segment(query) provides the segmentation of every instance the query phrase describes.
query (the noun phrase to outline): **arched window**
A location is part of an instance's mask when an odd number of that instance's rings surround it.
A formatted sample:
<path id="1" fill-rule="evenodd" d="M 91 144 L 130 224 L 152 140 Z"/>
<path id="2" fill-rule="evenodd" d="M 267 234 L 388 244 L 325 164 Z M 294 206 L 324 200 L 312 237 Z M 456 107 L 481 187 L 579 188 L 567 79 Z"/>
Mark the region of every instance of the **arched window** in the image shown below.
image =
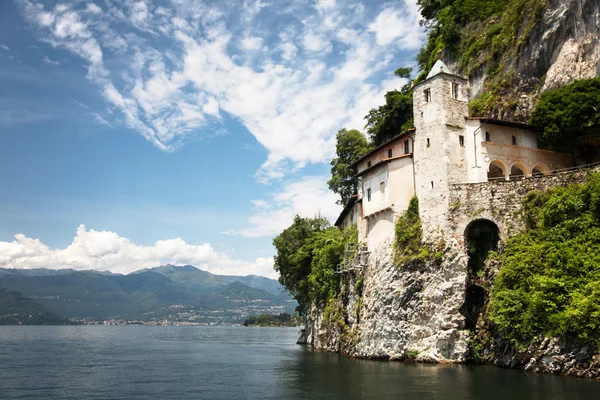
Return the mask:
<path id="1" fill-rule="evenodd" d="M 496 180 L 503 179 L 505 176 L 504 167 L 501 162 L 500 162 L 496 160 L 491 162 L 488 171 L 487 175 L 488 181 L 491 180 Z"/>
<path id="2" fill-rule="evenodd" d="M 535 166 L 534 166 L 532 170 L 532 176 L 537 177 L 541 176 L 546 175 L 548 174 L 549 170 L 547 166 L 543 164 L 539 164 Z"/>
<path id="3" fill-rule="evenodd" d="M 518 164 L 514 164 L 511 168 L 510 175 L 510 180 L 521 179 L 525 177 L 525 168 L 522 166 Z"/>

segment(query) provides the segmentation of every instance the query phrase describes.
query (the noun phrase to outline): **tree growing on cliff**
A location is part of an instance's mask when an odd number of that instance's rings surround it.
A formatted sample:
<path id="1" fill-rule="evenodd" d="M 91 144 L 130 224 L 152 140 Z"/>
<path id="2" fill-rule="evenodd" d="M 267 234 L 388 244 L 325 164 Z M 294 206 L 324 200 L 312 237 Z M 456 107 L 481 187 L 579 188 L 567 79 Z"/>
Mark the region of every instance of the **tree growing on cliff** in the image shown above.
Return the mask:
<path id="1" fill-rule="evenodd" d="M 299 303 L 301 311 L 310 299 L 308 283 L 307 278 L 311 271 L 312 253 L 311 249 L 304 245 L 317 233 L 326 229 L 331 225 L 326 219 L 321 217 L 307 218 L 303 218 L 299 216 L 295 216 L 293 223 L 272 241 L 276 249 L 276 254 L 274 258 L 274 268 L 280 274 L 279 281 Z"/>
<path id="2" fill-rule="evenodd" d="M 335 268 L 342 261 L 346 245 L 350 243 L 356 244 L 357 236 L 355 227 L 349 228 L 343 231 L 329 225 L 327 221 L 322 218 L 304 218 L 297 216 L 291 225 L 273 240 L 277 253 L 275 257 L 275 268 L 280 274 L 279 280 L 295 298 L 299 304 L 298 310 L 303 313 L 309 303 L 324 303 L 336 294 L 338 287 L 338 279 L 335 273 Z"/>
<path id="3" fill-rule="evenodd" d="M 555 90 L 551 90 L 544 93 L 533 111 L 531 122 L 534 127 L 542 132 L 542 141 L 546 144 L 558 148 L 571 149 L 573 145 L 581 141 L 588 141 L 600 138 L 600 77 L 590 79 L 579 80 Z"/>
<path id="4" fill-rule="evenodd" d="M 400 68 L 395 71 L 395 75 L 408 80 L 408 82 L 399 90 L 388 91 L 385 96 L 386 103 L 378 108 L 371 109 L 369 113 L 365 118 L 367 120 L 366 129 L 374 146 L 378 146 L 396 135 L 410 128 L 414 127 L 413 116 L 413 105 L 410 78 L 412 68 Z"/>
<path id="5" fill-rule="evenodd" d="M 336 136 L 336 151 L 337 157 L 331 160 L 331 178 L 328 182 L 329 188 L 334 192 L 340 195 L 340 200 L 336 203 L 344 205 L 347 204 L 353 194 L 356 193 L 357 180 L 354 176 L 355 172 L 351 165 L 362 156 L 373 148 L 362 133 L 357 130 L 351 130 L 341 129 Z"/>

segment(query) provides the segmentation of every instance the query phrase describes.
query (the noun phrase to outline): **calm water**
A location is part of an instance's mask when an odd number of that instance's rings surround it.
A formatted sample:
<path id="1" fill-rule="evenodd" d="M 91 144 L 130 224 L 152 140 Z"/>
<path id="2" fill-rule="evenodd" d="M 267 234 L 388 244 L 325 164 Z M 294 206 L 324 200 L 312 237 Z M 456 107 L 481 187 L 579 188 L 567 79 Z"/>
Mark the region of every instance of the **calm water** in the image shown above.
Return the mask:
<path id="1" fill-rule="evenodd" d="M 297 334 L 297 328 L 191 327 L 93 326 L 43 327 L 5 327 L 0 327 L 0 398 L 15 399 L 87 398 L 102 399 L 437 399 L 500 399 L 507 400 L 600 399 L 600 383 L 581 379 L 530 374 L 491 367 L 420 365 L 347 359 L 334 354 L 311 351 L 294 344 Z"/>

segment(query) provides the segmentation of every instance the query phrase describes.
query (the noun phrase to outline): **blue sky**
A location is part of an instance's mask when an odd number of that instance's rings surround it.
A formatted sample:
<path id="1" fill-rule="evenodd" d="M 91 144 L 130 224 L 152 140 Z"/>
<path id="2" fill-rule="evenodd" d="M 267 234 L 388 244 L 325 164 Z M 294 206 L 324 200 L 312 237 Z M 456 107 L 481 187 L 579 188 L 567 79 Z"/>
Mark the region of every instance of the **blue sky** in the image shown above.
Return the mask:
<path id="1" fill-rule="evenodd" d="M 399 66 L 412 66 L 423 37 L 414 0 L 388 2 L 327 0 L 311 1 L 151 1 L 126 0 L 62 1 L 9 0 L 0 2 L 0 198 L 0 267 L 98 269 L 124 273 L 165 263 L 189 263 L 216 273 L 274 275 L 272 238 L 289 224 L 294 214 L 313 215 L 319 212 L 333 220 L 340 210 L 335 195 L 327 190 L 330 160 L 335 151 L 335 132 L 344 127 L 362 129 L 366 112 L 382 103 L 384 93 L 405 83 L 392 75 Z"/>

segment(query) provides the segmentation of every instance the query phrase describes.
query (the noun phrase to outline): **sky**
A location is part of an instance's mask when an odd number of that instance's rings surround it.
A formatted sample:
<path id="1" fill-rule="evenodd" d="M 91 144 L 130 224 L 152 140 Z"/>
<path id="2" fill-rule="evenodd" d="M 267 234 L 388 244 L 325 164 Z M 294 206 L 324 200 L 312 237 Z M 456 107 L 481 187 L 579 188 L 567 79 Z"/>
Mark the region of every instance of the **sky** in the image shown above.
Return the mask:
<path id="1" fill-rule="evenodd" d="M 122 274 L 167 263 L 190 264 L 217 274 L 278 276 L 273 268 L 273 238 L 291 223 L 294 215 L 311 216 L 319 214 L 334 221 L 341 209 L 327 185 L 337 130 L 344 128 L 364 130 L 364 115 L 384 102 L 383 94 L 406 83 L 392 73 L 397 67 L 414 66 L 414 58 L 423 41 L 416 0 L 378 1 L 310 0 L 147 1 L 124 0 L 65 1 L 0 0 L 0 259 L 0 268 L 98 269 Z"/>

